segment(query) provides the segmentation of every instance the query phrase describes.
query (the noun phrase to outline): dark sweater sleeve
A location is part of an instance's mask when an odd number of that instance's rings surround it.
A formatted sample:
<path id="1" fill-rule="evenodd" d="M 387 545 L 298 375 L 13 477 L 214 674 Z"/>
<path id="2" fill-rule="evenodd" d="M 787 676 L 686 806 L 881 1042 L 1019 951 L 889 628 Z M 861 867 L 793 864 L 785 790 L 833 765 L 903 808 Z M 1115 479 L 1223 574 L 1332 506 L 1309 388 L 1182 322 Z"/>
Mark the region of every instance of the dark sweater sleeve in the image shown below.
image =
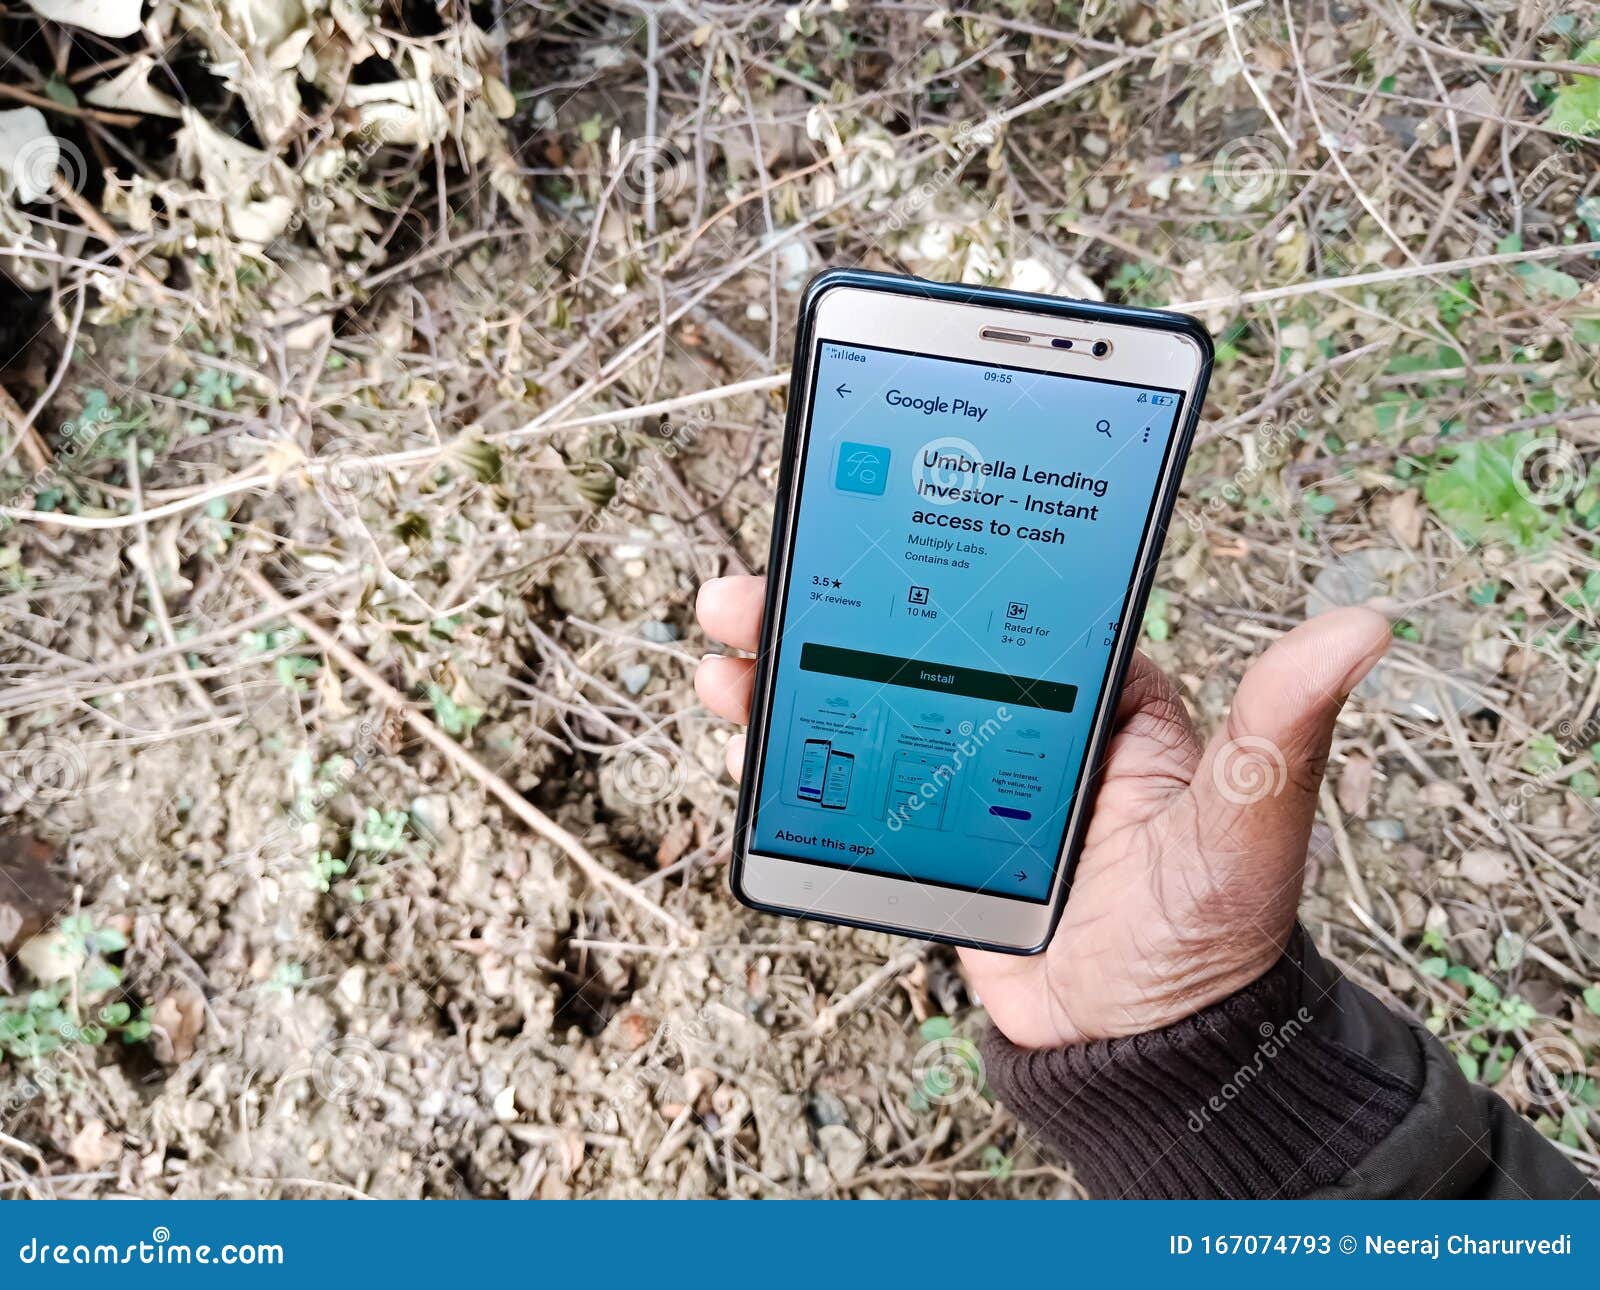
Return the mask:
<path id="1" fill-rule="evenodd" d="M 1594 1197 L 1577 1168 L 1501 1099 L 1464 1079 L 1456 1062 L 1431 1034 L 1399 1017 L 1325 964 L 1298 927 L 1283 957 L 1258 982 L 1160 1032 L 1051 1050 L 1021 1050 L 992 1030 L 982 1045 L 988 1082 L 1003 1103 L 1038 1137 L 1066 1158 L 1092 1195 L 1104 1197 L 1190 1198 L 1401 1197 L 1438 1198 Z"/>

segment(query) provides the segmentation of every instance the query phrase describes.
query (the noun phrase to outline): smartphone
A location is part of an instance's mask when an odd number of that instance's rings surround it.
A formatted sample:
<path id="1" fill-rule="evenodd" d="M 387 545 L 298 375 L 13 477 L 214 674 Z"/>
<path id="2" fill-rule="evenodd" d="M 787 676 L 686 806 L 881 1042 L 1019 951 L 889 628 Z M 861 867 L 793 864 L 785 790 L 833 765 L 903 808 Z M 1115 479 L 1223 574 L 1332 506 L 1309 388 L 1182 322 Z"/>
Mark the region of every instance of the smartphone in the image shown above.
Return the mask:
<path id="1" fill-rule="evenodd" d="M 799 798 L 811 802 L 821 802 L 823 794 L 824 773 L 831 746 L 827 740 L 807 739 L 803 747 L 799 773 L 799 780 L 796 791 Z"/>
<path id="2" fill-rule="evenodd" d="M 821 804 L 826 810 L 847 810 L 854 771 L 855 759 L 853 755 L 830 750 L 827 758 Z"/>
<path id="3" fill-rule="evenodd" d="M 1176 314 L 850 270 L 825 273 L 807 287 L 799 321 L 770 558 L 767 599 L 731 865 L 734 894 L 756 909 L 1014 953 L 1043 950 L 1069 896 L 1076 853 L 1092 805 L 1096 778 L 1212 366 L 1212 341 L 1198 321 Z M 796 737 L 793 714 L 843 702 L 870 739 L 825 759 L 819 812 L 784 794 L 784 764 Z M 858 773 L 871 801 L 890 804 L 885 814 L 843 811 Z M 939 785 L 937 807 L 923 795 L 923 783 Z M 927 804 L 909 813 L 912 791 Z"/>

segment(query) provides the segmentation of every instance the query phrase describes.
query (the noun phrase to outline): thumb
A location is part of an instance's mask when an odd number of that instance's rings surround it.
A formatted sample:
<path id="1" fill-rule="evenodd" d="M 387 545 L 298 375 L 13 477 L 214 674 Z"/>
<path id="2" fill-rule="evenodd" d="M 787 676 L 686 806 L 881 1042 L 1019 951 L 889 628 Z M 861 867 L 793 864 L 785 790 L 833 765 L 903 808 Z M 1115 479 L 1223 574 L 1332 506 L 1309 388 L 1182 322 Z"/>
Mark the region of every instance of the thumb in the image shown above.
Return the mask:
<path id="1" fill-rule="evenodd" d="M 1203 851 L 1235 857 L 1262 879 L 1288 884 L 1303 863 L 1337 717 L 1350 692 L 1385 653 L 1392 635 L 1385 618 L 1371 609 L 1351 607 L 1316 616 L 1275 642 L 1247 671 L 1240 684 L 1225 727 L 1210 741 L 1193 781 Z"/>

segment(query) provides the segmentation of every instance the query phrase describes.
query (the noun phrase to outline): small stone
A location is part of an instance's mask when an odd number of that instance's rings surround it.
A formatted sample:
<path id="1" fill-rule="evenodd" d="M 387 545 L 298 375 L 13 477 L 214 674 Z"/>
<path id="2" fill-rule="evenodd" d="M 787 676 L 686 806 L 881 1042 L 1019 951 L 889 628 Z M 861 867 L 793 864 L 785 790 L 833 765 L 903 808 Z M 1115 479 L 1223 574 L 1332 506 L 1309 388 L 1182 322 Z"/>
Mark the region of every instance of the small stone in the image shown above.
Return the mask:
<path id="1" fill-rule="evenodd" d="M 629 666 L 620 670 L 619 676 L 625 689 L 632 695 L 638 695 L 649 682 L 653 674 L 651 665 L 641 663 Z"/>
<path id="2" fill-rule="evenodd" d="M 1364 827 L 1370 835 L 1382 841 L 1393 843 L 1403 841 L 1407 836 L 1404 822 L 1387 817 L 1365 821 Z"/>
<path id="3" fill-rule="evenodd" d="M 450 816 L 448 799 L 443 793 L 416 797 L 411 803 L 409 809 L 413 825 L 425 840 L 435 845 L 450 836 Z"/>
<path id="4" fill-rule="evenodd" d="M 854 1176 L 866 1157 L 866 1145 L 857 1134 L 843 1125 L 833 1124 L 824 1126 L 817 1131 L 817 1137 L 830 1173 L 836 1181 L 843 1182 Z"/>
<path id="5" fill-rule="evenodd" d="M 17 959 L 38 983 L 45 985 L 75 977 L 82 969 L 86 960 L 86 954 L 80 938 L 70 938 L 58 931 L 51 931 L 31 938 L 22 944 L 16 954 Z"/>
<path id="6" fill-rule="evenodd" d="M 646 641 L 657 644 L 667 644 L 677 640 L 679 636 L 677 628 L 669 622 L 651 620 L 642 624 L 639 630 L 640 636 Z"/>
<path id="7" fill-rule="evenodd" d="M 848 1120 L 848 1112 L 842 1100 L 827 1090 L 818 1089 L 811 1093 L 807 1101 L 807 1113 L 813 1124 L 820 1128 L 846 1124 Z"/>
<path id="8" fill-rule="evenodd" d="M 67 1150 L 80 1168 L 88 1170 L 98 1169 L 116 1159 L 122 1151 L 122 1141 L 120 1137 L 108 1133 L 103 1122 L 98 1119 L 91 1119 L 72 1137 Z"/>
<path id="9" fill-rule="evenodd" d="M 366 969 L 358 964 L 341 974 L 334 991 L 343 1001 L 352 1006 L 360 1005 L 364 997 Z"/>
<path id="10" fill-rule="evenodd" d="M 624 1046 L 631 1051 L 636 1051 L 641 1048 L 653 1038 L 657 1030 L 655 1023 L 641 1012 L 632 1009 L 617 1015 L 614 1024 Z"/>
<path id="11" fill-rule="evenodd" d="M 1426 785 L 1418 792 L 1418 799 L 1426 806 L 1452 808 L 1461 806 L 1465 800 L 1465 792 L 1457 785 L 1440 781 Z"/>

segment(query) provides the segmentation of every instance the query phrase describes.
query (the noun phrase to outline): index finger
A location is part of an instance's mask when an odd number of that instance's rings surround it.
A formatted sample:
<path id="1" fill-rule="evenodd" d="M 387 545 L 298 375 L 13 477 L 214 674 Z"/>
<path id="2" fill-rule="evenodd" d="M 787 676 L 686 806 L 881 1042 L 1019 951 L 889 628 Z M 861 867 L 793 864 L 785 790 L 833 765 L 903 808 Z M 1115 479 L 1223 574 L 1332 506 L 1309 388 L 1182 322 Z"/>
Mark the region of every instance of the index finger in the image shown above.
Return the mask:
<path id="1" fill-rule="evenodd" d="M 696 613 L 699 623 L 709 636 L 734 648 L 753 653 L 758 649 L 766 590 L 766 577 L 747 575 L 737 575 L 714 579 L 702 585 L 697 598 Z"/>

